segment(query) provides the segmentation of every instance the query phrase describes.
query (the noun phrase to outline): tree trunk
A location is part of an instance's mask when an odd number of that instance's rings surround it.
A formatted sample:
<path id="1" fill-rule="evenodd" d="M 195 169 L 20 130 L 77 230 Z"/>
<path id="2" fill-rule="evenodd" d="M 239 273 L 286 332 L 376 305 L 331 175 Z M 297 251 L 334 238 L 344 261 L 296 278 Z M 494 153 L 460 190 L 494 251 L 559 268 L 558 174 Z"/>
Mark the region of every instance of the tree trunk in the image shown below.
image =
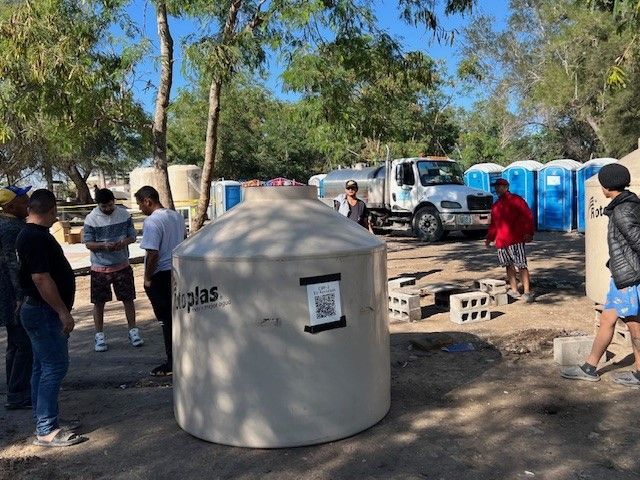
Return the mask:
<path id="1" fill-rule="evenodd" d="M 214 79 L 211 84 L 209 95 L 209 106 L 206 137 L 206 144 L 205 153 L 199 198 L 196 215 L 192 229 L 193 233 L 203 226 L 210 201 L 210 188 L 217 149 L 218 135 L 217 136 L 220 114 L 220 100 L 222 81 L 218 79 Z"/>
<path id="2" fill-rule="evenodd" d="M 93 202 L 90 191 L 85 179 L 78 169 L 76 165 L 72 165 L 71 167 L 67 169 L 67 173 L 69 177 L 73 182 L 76 187 L 77 191 L 77 201 L 81 204 L 92 204 Z"/>
<path id="3" fill-rule="evenodd" d="M 156 6 L 158 31 L 160 41 L 161 65 L 160 80 L 156 100 L 153 128 L 153 146 L 154 168 L 160 171 L 161 182 L 158 188 L 161 202 L 165 207 L 173 209 L 174 205 L 168 177 L 167 150 L 167 110 L 169 103 L 172 80 L 173 56 L 173 40 L 170 33 L 166 5 L 165 1 L 158 1 Z"/>
<path id="4" fill-rule="evenodd" d="M 598 139 L 602 144 L 607 154 L 610 154 L 609 149 L 607 143 L 604 138 L 602 130 L 600 126 L 594 118 L 589 114 L 586 115 L 586 120 Z"/>
<path id="5" fill-rule="evenodd" d="M 46 187 L 48 190 L 53 191 L 53 177 L 52 164 L 47 161 L 45 161 L 43 167 L 44 171 L 44 175 L 46 183 Z"/>

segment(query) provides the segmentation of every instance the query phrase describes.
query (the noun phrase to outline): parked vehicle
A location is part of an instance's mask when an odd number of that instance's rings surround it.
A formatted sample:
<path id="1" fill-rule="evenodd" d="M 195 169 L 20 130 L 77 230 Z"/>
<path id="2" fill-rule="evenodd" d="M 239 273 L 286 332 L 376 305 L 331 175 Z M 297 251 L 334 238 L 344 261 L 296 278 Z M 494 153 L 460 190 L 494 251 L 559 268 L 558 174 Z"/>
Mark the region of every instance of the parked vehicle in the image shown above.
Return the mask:
<path id="1" fill-rule="evenodd" d="M 372 223 L 375 228 L 411 228 L 416 236 L 426 241 L 433 242 L 439 241 L 452 231 L 461 231 L 465 235 L 472 238 L 481 238 L 486 234 L 490 221 L 490 212 L 493 201 L 492 194 L 464 185 L 463 172 L 459 164 L 450 159 L 441 157 L 391 159 L 378 166 L 361 168 L 333 170 L 322 181 L 322 198 L 328 202 L 344 191 L 345 182 L 350 179 L 356 180 L 359 186 L 358 197 L 364 200 L 372 215 Z"/>

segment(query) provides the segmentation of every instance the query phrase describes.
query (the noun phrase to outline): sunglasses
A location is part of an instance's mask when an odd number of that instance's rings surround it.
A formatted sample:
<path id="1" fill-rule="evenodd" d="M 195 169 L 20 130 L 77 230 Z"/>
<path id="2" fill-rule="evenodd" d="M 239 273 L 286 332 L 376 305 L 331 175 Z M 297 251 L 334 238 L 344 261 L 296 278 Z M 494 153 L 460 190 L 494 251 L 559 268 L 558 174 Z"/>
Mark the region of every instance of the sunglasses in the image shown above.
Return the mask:
<path id="1" fill-rule="evenodd" d="M 349 186 L 351 187 L 346 187 L 346 190 L 352 190 L 357 191 L 357 188 L 355 187 Z"/>

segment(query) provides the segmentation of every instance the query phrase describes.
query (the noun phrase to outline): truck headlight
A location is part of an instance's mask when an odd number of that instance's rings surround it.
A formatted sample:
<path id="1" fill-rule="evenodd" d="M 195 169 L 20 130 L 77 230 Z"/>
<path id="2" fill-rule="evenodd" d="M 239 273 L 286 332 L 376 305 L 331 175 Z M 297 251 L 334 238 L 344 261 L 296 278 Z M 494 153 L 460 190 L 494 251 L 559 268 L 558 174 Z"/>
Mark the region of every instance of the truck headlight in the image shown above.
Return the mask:
<path id="1" fill-rule="evenodd" d="M 462 207 L 460 203 L 451 201 L 442 201 L 440 206 L 444 209 L 461 209 Z"/>

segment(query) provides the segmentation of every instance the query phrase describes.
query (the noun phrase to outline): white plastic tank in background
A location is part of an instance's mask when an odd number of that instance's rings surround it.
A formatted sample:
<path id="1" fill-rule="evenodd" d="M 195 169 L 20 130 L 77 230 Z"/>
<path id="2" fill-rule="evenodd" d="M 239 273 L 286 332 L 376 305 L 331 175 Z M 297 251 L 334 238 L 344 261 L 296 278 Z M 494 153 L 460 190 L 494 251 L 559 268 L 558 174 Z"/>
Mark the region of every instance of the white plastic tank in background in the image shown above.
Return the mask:
<path id="1" fill-rule="evenodd" d="M 247 188 L 244 201 L 182 243 L 173 253 L 174 296 L 173 305 L 174 408 L 178 424 L 186 431 L 199 438 L 227 445 L 265 448 L 288 447 L 314 444 L 347 437 L 370 427 L 384 417 L 390 407 L 390 369 L 386 259 L 385 244 L 356 223 L 340 215 L 317 200 L 316 187 L 309 186 Z"/>
<path id="2" fill-rule="evenodd" d="M 608 250 L 607 237 L 608 217 L 602 212 L 610 201 L 604 196 L 596 174 L 585 181 L 585 221 L 586 225 L 585 234 L 586 289 L 587 296 L 595 302 L 603 304 L 605 302 L 611 276 L 606 264 L 608 260 Z M 631 179 L 629 190 L 640 195 L 640 147 L 620 159 L 618 163 L 627 167 L 630 171 Z"/>
<path id="3" fill-rule="evenodd" d="M 169 182 L 174 202 L 186 202 L 196 200 L 200 197 L 200 184 L 202 176 L 202 169 L 195 165 L 169 165 L 168 170 Z"/>
<path id="4" fill-rule="evenodd" d="M 130 199 L 132 207 L 136 208 L 135 194 L 142 186 L 151 186 L 157 189 L 161 182 L 162 177 L 159 171 L 152 167 L 138 167 L 131 171 L 129 176 Z"/>

